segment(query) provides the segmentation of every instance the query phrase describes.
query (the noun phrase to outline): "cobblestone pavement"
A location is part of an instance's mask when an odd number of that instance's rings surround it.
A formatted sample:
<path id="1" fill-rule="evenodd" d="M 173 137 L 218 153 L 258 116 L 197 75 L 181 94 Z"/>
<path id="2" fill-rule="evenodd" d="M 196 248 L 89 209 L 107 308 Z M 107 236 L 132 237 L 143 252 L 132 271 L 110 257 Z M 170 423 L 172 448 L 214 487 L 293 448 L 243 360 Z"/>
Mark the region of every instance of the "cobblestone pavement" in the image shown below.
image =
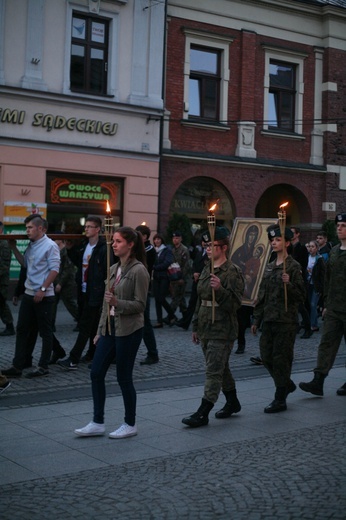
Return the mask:
<path id="1" fill-rule="evenodd" d="M 285 520 L 344 520 L 346 507 L 345 454 L 344 442 L 346 426 L 344 399 L 335 395 L 335 391 L 344 381 L 345 345 L 341 346 L 333 371 L 327 381 L 324 399 L 314 398 L 298 390 L 290 396 L 288 412 L 272 416 L 263 413 L 263 407 L 272 399 L 273 385 L 264 368 L 250 364 L 249 357 L 258 355 L 258 339 L 247 333 L 246 353 L 242 355 L 231 354 L 231 364 L 237 377 L 243 411 L 227 421 L 218 421 L 212 416 L 208 427 L 195 430 L 183 427 L 180 419 L 194 410 L 202 394 L 204 364 L 200 349 L 191 343 L 191 331 L 166 327 L 155 331 L 160 355 L 160 364 L 141 367 L 137 361 L 134 375 L 139 399 L 138 414 L 139 436 L 121 441 L 112 441 L 105 437 L 90 439 L 74 438 L 73 429 L 85 425 L 90 419 L 91 406 L 89 372 L 87 364 L 81 364 L 77 372 L 66 372 L 53 365 L 48 377 L 31 380 L 24 378 L 13 379 L 11 388 L 0 396 L 0 484 L 0 510 L 2 519 L 51 520 L 63 519 L 104 520 L 176 520 L 180 519 Z M 294 381 L 307 380 L 314 365 L 320 332 L 305 341 L 297 337 L 293 371 Z M 110 431 L 109 421 L 121 416 L 123 412 L 114 370 L 110 370 L 108 377 L 106 427 Z M 73 320 L 62 307 L 58 315 L 57 336 L 68 353 L 76 337 Z M 13 356 L 15 337 L 0 338 L 0 367 L 9 367 Z M 138 361 L 145 356 L 145 347 L 141 345 Z M 41 344 L 34 355 L 37 361 Z"/>
<path id="2" fill-rule="evenodd" d="M 182 519 L 291 520 L 344 520 L 346 504 L 345 494 L 344 447 L 346 425 L 337 423 L 322 427 L 301 429 L 297 435 L 283 433 L 253 441 L 241 441 L 222 445 L 214 448 L 192 451 L 183 455 L 130 463 L 95 471 L 84 471 L 74 475 L 3 486 L 1 503 L 2 519 L 13 519 L 114 519 L 132 520 L 163 519 L 171 520 Z"/>
<path id="3" fill-rule="evenodd" d="M 191 330 L 185 331 L 175 326 L 155 330 L 160 359 L 160 363 L 149 366 L 143 366 L 139 365 L 139 360 L 146 356 L 146 348 L 142 342 L 137 358 L 138 360 L 135 366 L 134 377 L 137 389 L 158 388 L 165 386 L 181 384 L 188 385 L 203 381 L 204 367 L 204 360 L 200 347 L 193 344 L 191 340 Z M 79 396 L 84 397 L 90 394 L 90 387 L 89 370 L 86 363 L 80 363 L 77 371 L 69 372 L 63 370 L 56 365 L 50 367 L 50 376 L 31 380 L 22 377 L 14 380 L 5 405 L 31 404 L 44 401 L 45 399 L 62 401 Z M 259 338 L 251 335 L 248 328 L 246 334 L 246 352 L 240 355 L 235 354 L 236 344 L 231 355 L 231 366 L 237 377 L 255 377 L 268 375 L 263 367 L 254 365 L 249 361 L 250 357 L 259 355 Z M 295 355 L 293 370 L 312 370 L 315 364 L 320 332 L 314 333 L 310 339 L 301 339 L 302 332 L 296 336 Z M 72 330 L 76 324 L 61 303 L 58 312 L 56 335 L 68 354 L 71 349 L 78 334 Z M 11 365 L 15 347 L 15 336 L 0 337 L 0 369 Z M 111 394 L 120 392 L 116 380 L 115 368 L 111 368 L 107 375 L 108 391 Z M 345 344 L 340 347 L 335 366 L 341 366 L 345 364 L 346 352 Z M 34 354 L 34 364 L 38 360 L 42 342 L 39 338 Z M 151 305 L 152 322 L 155 323 L 154 301 Z M 11 306 L 16 321 L 19 308 Z M 0 400 L 0 409 L 3 404 Z"/>

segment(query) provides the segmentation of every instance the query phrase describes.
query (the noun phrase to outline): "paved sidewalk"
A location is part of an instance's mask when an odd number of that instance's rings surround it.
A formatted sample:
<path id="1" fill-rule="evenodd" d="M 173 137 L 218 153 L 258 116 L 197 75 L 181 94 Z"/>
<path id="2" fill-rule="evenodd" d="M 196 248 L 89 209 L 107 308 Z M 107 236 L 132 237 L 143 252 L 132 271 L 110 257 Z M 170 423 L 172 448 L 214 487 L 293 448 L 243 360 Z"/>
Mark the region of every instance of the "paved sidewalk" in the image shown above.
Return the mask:
<path id="1" fill-rule="evenodd" d="M 334 393 L 345 381 L 345 368 L 334 368 L 326 381 L 325 397 L 317 398 L 298 390 L 288 398 L 288 412 L 272 415 L 263 414 L 263 409 L 273 398 L 273 385 L 269 376 L 238 382 L 238 392 L 243 411 L 227 420 L 216 420 L 212 410 L 209 426 L 192 430 L 182 425 L 181 418 L 195 411 L 202 394 L 202 386 L 139 393 L 138 398 L 138 437 L 113 441 L 107 437 L 77 438 L 72 431 L 90 421 L 92 404 L 90 399 L 58 404 L 48 404 L 1 411 L 0 482 L 2 488 L 0 502 L 1 517 L 5 520 L 18 518 L 33 519 L 164 519 L 311 519 L 344 519 L 346 503 L 345 496 L 345 399 Z M 106 432 L 110 432 L 122 422 L 123 409 L 122 398 L 118 396 L 107 399 L 106 416 Z M 307 380 L 312 375 L 308 372 L 293 375 L 294 381 Z M 224 403 L 221 397 L 215 411 Z"/>
<path id="2" fill-rule="evenodd" d="M 241 412 L 226 420 L 216 420 L 213 412 L 223 406 L 223 396 L 210 415 L 210 425 L 195 430 L 185 427 L 180 420 L 196 410 L 203 392 L 204 362 L 201 349 L 191 343 L 191 331 L 167 327 L 155 331 L 161 362 L 151 366 L 140 366 L 139 361 L 146 353 L 145 345 L 141 345 L 134 373 L 135 384 L 138 391 L 138 437 L 114 441 L 107 437 L 79 438 L 72 431 L 90 422 L 92 409 L 89 372 L 87 364 L 81 364 L 76 372 L 66 372 L 53 365 L 48 377 L 31 380 L 25 378 L 13 379 L 11 387 L 0 396 L 0 510 L 2 519 L 51 520 L 114 520 L 176 520 L 180 519 L 269 520 L 343 520 L 345 516 L 345 399 L 336 395 L 336 389 L 345 382 L 345 343 L 341 346 L 334 366 L 325 384 L 325 396 L 320 399 L 298 390 L 288 397 L 288 412 L 272 415 L 263 414 L 263 409 L 273 398 L 273 384 L 264 368 L 250 364 L 249 357 L 258 355 L 258 338 L 246 333 L 246 352 L 242 355 L 231 354 L 231 369 L 236 375 Z M 319 332 L 306 341 L 297 336 L 292 378 L 296 383 L 311 379 L 320 337 Z M 123 406 L 116 381 L 115 370 L 111 368 L 107 376 L 106 432 L 112 431 L 123 422 Z M 73 320 L 62 306 L 58 312 L 57 335 L 68 353 L 76 337 Z M 0 338 L 0 367 L 10 366 L 16 341 L 13 337 Z M 40 353 L 40 340 L 33 357 L 36 363 Z M 16 319 L 18 309 L 12 308 Z"/>

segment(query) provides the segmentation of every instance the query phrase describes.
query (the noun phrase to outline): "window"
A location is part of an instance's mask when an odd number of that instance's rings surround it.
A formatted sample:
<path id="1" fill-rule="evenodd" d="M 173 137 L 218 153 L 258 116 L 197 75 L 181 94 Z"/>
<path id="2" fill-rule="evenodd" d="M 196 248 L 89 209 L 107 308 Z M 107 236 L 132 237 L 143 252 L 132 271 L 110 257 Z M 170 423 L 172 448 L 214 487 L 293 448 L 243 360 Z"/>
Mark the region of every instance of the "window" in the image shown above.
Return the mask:
<path id="1" fill-rule="evenodd" d="M 303 126 L 302 122 L 303 118 L 304 82 L 304 60 L 309 56 L 305 53 L 294 50 L 280 48 L 266 44 L 263 44 L 265 55 L 264 95 L 263 130 L 267 133 L 271 132 L 277 134 L 281 133 L 296 138 L 301 138 L 303 131 Z"/>
<path id="2" fill-rule="evenodd" d="M 199 118 L 217 121 L 219 120 L 220 78 L 220 55 L 219 51 L 195 46 L 192 46 L 190 50 L 190 68 L 189 91 L 189 105 L 188 118 Z"/>
<path id="3" fill-rule="evenodd" d="M 210 127 L 212 125 L 219 130 L 228 130 L 227 124 L 228 114 L 228 91 L 230 74 L 229 63 L 229 48 L 233 39 L 223 34 L 216 34 L 186 27 L 184 31 L 185 37 L 184 86 L 183 124 L 190 126 Z"/>
<path id="4" fill-rule="evenodd" d="M 295 109 L 296 87 L 296 66 L 288 63 L 271 60 L 269 65 L 270 71 L 269 75 L 270 77 L 269 95 L 268 110 L 268 127 L 271 129 L 275 128 L 293 132 L 295 127 Z"/>
<path id="5" fill-rule="evenodd" d="M 72 20 L 71 58 L 70 71 L 70 86 L 72 91 L 103 95 L 107 93 L 108 38 L 108 21 L 101 18 L 94 18 L 74 13 Z"/>

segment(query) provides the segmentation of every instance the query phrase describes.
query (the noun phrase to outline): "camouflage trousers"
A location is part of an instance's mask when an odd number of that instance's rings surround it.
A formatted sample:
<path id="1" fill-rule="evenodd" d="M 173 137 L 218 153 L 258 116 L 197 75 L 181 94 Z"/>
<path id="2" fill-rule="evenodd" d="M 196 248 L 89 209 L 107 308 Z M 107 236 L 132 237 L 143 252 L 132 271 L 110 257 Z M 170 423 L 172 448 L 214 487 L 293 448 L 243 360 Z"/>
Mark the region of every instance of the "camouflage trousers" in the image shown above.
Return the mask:
<path id="1" fill-rule="evenodd" d="M 63 302 L 67 310 L 75 320 L 78 320 L 79 315 L 79 311 L 76 299 L 76 287 L 74 282 L 73 284 L 64 286 L 60 293 L 55 293 L 55 301 L 53 309 L 53 325 L 55 325 L 57 312 L 57 308 L 60 300 Z"/>
<path id="2" fill-rule="evenodd" d="M 227 392 L 235 389 L 235 382 L 231 373 L 229 365 L 229 360 L 232 348 L 233 348 L 233 343 L 225 340 L 209 339 L 211 340 L 203 340 L 201 344 L 206 364 L 206 379 L 204 387 L 204 399 L 214 403 L 217 401 L 221 390 Z"/>
<path id="3" fill-rule="evenodd" d="M 334 364 L 335 358 L 342 340 L 343 335 L 346 342 L 346 313 L 339 313 L 331 311 L 327 312 L 324 318 L 323 331 L 320 343 L 318 349 L 317 365 L 314 371 L 327 375 Z"/>
<path id="4" fill-rule="evenodd" d="M 293 358 L 294 345 L 296 334 L 296 323 L 263 322 L 262 327 L 262 333 L 260 339 L 260 352 L 263 363 L 273 379 L 276 387 L 287 387 L 290 381 Z"/>
<path id="5" fill-rule="evenodd" d="M 185 298 L 186 282 L 181 283 L 175 282 L 171 282 L 170 288 L 172 300 L 170 306 L 171 304 L 172 311 L 175 312 L 178 308 L 180 309 L 181 313 L 184 313 L 187 309 Z"/>
<path id="6" fill-rule="evenodd" d="M 1 284 L 0 287 L 0 317 L 4 324 L 7 325 L 13 324 L 13 318 L 9 305 L 7 304 L 8 286 L 9 285 Z"/>

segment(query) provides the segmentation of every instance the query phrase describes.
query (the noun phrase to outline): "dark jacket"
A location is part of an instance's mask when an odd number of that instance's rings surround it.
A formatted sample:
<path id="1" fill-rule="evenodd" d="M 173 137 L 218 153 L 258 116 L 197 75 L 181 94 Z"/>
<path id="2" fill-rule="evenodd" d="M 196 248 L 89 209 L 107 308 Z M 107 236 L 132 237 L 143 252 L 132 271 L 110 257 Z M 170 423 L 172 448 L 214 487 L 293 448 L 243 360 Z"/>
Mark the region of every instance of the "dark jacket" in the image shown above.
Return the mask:
<path id="1" fill-rule="evenodd" d="M 317 254 L 315 263 L 312 269 L 311 278 L 312 283 L 314 287 L 315 292 L 323 296 L 324 279 L 325 273 L 325 262 L 322 256 L 318 255 Z"/>
<path id="2" fill-rule="evenodd" d="M 107 278 L 107 246 L 104 238 L 100 237 L 92 252 L 88 266 L 88 273 L 86 295 L 88 305 L 92 307 L 99 307 L 102 305 L 105 288 L 105 281 Z M 77 267 L 76 279 L 79 295 L 82 293 L 82 272 L 83 255 L 89 241 L 83 241 L 79 246 L 75 246 L 68 250 L 68 256 Z M 114 257 L 111 250 L 110 262 L 111 266 L 114 262 Z"/>
<path id="3" fill-rule="evenodd" d="M 155 264 L 156 258 L 156 252 L 155 248 L 148 239 L 144 244 L 145 248 L 146 256 L 147 268 L 150 276 L 151 278 L 154 262 Z"/>
<path id="4" fill-rule="evenodd" d="M 308 259 L 309 255 L 307 248 L 302 244 L 298 241 L 296 244 L 292 246 L 292 251 L 291 255 L 301 266 L 304 280 L 306 280 L 307 274 Z"/>
<path id="5" fill-rule="evenodd" d="M 173 254 L 170 248 L 166 247 L 158 255 L 156 252 L 156 258 L 155 262 L 153 266 L 153 279 L 157 280 L 167 278 L 168 280 L 168 275 L 167 270 L 170 264 L 174 262 Z"/>

